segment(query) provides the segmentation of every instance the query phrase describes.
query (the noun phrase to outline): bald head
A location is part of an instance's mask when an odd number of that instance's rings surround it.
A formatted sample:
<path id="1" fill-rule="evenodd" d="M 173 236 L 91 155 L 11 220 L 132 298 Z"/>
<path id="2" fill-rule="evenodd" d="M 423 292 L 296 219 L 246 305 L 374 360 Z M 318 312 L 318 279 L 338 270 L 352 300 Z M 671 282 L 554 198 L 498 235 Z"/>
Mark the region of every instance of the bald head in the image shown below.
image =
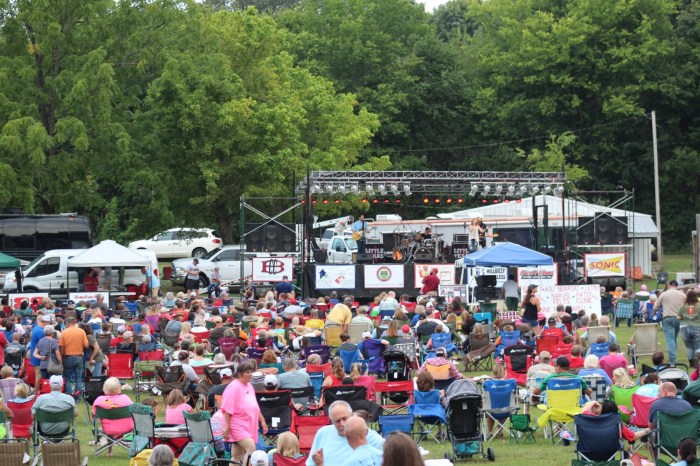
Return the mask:
<path id="1" fill-rule="evenodd" d="M 677 389 L 675 385 L 671 382 L 665 382 L 660 385 L 659 390 L 659 398 L 666 397 L 676 397 L 677 393 Z"/>
<path id="2" fill-rule="evenodd" d="M 350 446 L 355 449 L 367 443 L 368 426 L 362 417 L 354 416 L 347 420 L 345 427 L 345 435 Z"/>

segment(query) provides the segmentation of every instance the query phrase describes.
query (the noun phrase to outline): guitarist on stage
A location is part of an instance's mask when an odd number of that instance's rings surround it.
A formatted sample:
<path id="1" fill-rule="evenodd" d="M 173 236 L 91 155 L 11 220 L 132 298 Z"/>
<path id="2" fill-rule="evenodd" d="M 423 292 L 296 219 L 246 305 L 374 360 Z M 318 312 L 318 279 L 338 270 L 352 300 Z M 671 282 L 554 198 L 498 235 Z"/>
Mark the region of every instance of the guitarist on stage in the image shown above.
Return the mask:
<path id="1" fill-rule="evenodd" d="M 358 254 L 365 254 L 366 234 L 367 226 L 364 214 L 360 214 L 358 220 L 354 222 L 352 226 L 353 238 L 357 243 L 358 247 Z"/>

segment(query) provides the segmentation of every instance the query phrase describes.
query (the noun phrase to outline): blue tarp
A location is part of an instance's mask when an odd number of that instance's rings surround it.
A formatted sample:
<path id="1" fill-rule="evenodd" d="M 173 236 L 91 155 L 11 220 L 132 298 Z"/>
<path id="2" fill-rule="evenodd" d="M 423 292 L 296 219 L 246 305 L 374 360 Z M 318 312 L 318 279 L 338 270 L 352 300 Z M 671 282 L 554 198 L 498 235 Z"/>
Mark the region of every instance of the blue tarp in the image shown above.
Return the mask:
<path id="1" fill-rule="evenodd" d="M 490 267 L 499 266 L 503 267 L 553 265 L 553 261 L 552 257 L 546 255 L 517 244 L 507 242 L 503 242 L 467 255 L 464 258 L 464 266 L 481 266 Z"/>

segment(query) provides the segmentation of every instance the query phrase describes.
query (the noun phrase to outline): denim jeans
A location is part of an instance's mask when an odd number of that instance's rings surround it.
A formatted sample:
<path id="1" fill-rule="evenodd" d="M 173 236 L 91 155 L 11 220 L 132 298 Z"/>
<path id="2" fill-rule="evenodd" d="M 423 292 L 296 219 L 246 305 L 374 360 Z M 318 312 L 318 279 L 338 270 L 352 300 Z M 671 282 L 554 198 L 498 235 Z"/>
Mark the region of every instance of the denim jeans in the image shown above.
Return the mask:
<path id="1" fill-rule="evenodd" d="M 689 362 L 696 357 L 696 353 L 700 352 L 700 327 L 690 326 L 686 326 L 681 329 L 680 334 L 683 341 L 686 347 Z"/>
<path id="2" fill-rule="evenodd" d="M 680 321 L 674 317 L 663 318 L 662 327 L 667 346 L 669 361 L 670 364 L 676 364 L 677 360 L 677 338 L 680 327 Z"/>
<path id="3" fill-rule="evenodd" d="M 100 362 L 95 361 L 94 364 L 94 368 L 92 372 L 92 376 L 94 377 L 98 377 L 102 376 L 102 371 L 103 361 L 98 361 Z"/>
<path id="4" fill-rule="evenodd" d="M 220 295 L 220 288 L 219 284 L 215 283 L 213 283 L 208 286 L 207 291 L 209 297 L 211 298 L 214 293 L 217 297 Z"/>
<path id="5" fill-rule="evenodd" d="M 84 363 L 82 355 L 80 356 L 67 356 L 63 358 L 64 371 L 63 375 L 66 383 L 66 393 L 72 394 L 76 391 L 82 392 L 83 388 L 84 368 Z"/>

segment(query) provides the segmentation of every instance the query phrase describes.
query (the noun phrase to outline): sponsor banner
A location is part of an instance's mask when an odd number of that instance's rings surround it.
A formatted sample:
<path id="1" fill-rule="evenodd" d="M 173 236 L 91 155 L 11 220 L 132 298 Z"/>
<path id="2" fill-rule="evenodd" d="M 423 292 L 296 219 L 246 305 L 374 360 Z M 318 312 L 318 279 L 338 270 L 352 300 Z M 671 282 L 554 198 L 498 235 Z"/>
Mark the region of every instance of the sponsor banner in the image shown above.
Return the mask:
<path id="1" fill-rule="evenodd" d="M 601 316 L 600 295 L 600 289 L 599 285 L 566 285 L 558 286 L 544 285 L 542 286 L 538 285 L 537 291 L 537 295 L 540 299 L 541 304 L 540 309 L 547 317 L 554 312 L 558 304 L 571 305 L 575 312 L 584 309 L 587 315 L 594 313 Z M 525 296 L 527 291 L 527 285 L 521 288 L 522 296 Z"/>
<path id="2" fill-rule="evenodd" d="M 428 275 L 433 268 L 438 268 L 438 276 L 440 279 L 440 285 L 455 285 L 456 282 L 455 277 L 455 264 L 450 264 L 439 263 L 435 264 L 414 264 L 414 287 L 419 289 L 423 287 L 422 280 Z"/>
<path id="3" fill-rule="evenodd" d="M 489 275 L 496 275 L 497 279 L 496 287 L 502 287 L 503 283 L 507 280 L 508 267 L 484 267 L 478 266 L 476 267 L 465 267 L 465 271 L 466 275 L 465 280 L 468 285 L 473 288 L 477 286 L 476 281 L 476 276 Z"/>
<path id="4" fill-rule="evenodd" d="M 316 289 L 328 290 L 339 289 L 354 289 L 356 280 L 355 273 L 355 265 L 317 265 L 315 267 Z"/>
<path id="5" fill-rule="evenodd" d="M 80 301 L 93 302 L 97 300 L 96 295 L 103 295 L 105 303 L 109 303 L 109 292 L 103 292 L 97 291 L 99 292 L 73 292 L 69 293 L 69 299 L 76 303 Z"/>
<path id="6" fill-rule="evenodd" d="M 584 273 L 586 277 L 595 277 L 626 276 L 626 257 L 624 252 L 617 253 L 593 253 L 584 255 Z"/>
<path id="7" fill-rule="evenodd" d="M 383 244 L 366 244 L 365 249 L 365 254 L 372 254 L 374 260 L 378 259 L 383 261 L 385 258 L 385 249 Z"/>
<path id="8" fill-rule="evenodd" d="M 464 243 L 453 243 L 452 248 L 453 254 L 455 258 L 459 258 L 461 259 L 468 254 L 469 254 L 469 251 L 468 244 Z"/>
<path id="9" fill-rule="evenodd" d="M 531 284 L 552 286 L 558 284 L 557 264 L 555 263 L 551 266 L 527 267 L 518 267 L 517 276 L 517 282 L 522 287 L 526 287 Z"/>
<path id="10" fill-rule="evenodd" d="M 39 304 L 42 304 L 44 301 L 49 299 L 49 293 L 10 293 L 9 296 L 9 305 L 15 309 L 19 309 L 20 305 L 23 300 L 27 300 L 31 305 L 33 299 L 37 299 Z"/>
<path id="11" fill-rule="evenodd" d="M 372 265 L 364 265 L 364 284 L 365 288 L 378 288 L 382 289 L 403 288 L 404 286 L 404 264 L 374 264 Z"/>
<path id="12" fill-rule="evenodd" d="M 468 293 L 466 285 L 440 285 L 438 290 L 439 296 L 444 297 L 447 302 L 450 302 L 453 298 L 458 297 L 462 300 L 463 304 L 464 303 L 468 302 Z"/>
<path id="13" fill-rule="evenodd" d="M 294 258 L 286 257 L 254 257 L 252 260 L 252 281 L 257 282 L 279 282 L 283 281 L 283 277 L 287 276 L 290 280 L 293 279 L 294 262 Z"/>

